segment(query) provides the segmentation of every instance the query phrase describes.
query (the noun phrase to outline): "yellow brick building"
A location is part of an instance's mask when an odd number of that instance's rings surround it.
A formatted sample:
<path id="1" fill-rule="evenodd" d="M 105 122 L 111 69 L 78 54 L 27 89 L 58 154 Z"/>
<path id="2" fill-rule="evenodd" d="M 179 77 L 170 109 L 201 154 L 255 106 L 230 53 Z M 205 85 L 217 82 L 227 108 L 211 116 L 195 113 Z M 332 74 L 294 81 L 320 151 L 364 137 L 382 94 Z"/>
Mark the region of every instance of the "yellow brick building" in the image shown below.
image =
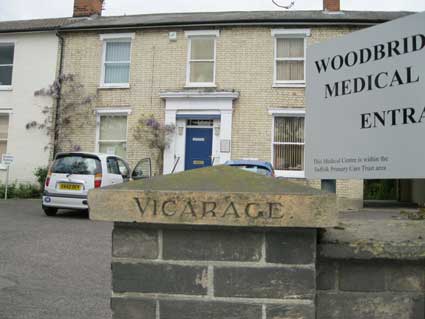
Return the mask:
<path id="1" fill-rule="evenodd" d="M 143 141 L 135 140 L 134 133 L 139 117 L 153 115 L 162 123 L 171 124 L 176 127 L 164 156 L 164 174 L 205 165 L 224 163 L 228 159 L 253 158 L 272 162 L 278 175 L 321 187 L 320 181 L 306 181 L 304 177 L 304 116 L 310 106 L 305 106 L 305 51 L 310 45 L 349 33 L 364 27 L 399 17 L 402 13 L 377 13 L 310 11 L 294 12 L 240 12 L 150 15 L 91 18 L 63 27 L 60 33 L 63 39 L 62 74 L 73 74 L 90 95 L 96 95 L 95 108 L 84 127 L 63 128 L 62 134 L 72 136 L 73 144 L 85 151 L 114 152 L 126 157 L 133 166 L 140 158 L 156 156 Z M 360 207 L 363 200 L 363 181 L 336 181 L 336 190 L 343 208 Z"/>

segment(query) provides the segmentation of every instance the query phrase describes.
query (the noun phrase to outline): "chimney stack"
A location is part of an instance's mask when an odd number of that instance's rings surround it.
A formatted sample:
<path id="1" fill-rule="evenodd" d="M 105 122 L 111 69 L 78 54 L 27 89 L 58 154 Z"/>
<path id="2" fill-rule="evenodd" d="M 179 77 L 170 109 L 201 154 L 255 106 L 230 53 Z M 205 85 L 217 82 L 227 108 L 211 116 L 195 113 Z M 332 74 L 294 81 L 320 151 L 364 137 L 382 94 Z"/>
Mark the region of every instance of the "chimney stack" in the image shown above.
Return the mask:
<path id="1" fill-rule="evenodd" d="M 336 12 L 340 11 L 340 0 L 323 0 L 323 10 L 325 11 L 332 12 Z"/>
<path id="2" fill-rule="evenodd" d="M 104 0 L 74 0 L 74 6 L 73 17 L 89 17 L 93 15 L 101 15 L 103 7 L 103 4 Z"/>

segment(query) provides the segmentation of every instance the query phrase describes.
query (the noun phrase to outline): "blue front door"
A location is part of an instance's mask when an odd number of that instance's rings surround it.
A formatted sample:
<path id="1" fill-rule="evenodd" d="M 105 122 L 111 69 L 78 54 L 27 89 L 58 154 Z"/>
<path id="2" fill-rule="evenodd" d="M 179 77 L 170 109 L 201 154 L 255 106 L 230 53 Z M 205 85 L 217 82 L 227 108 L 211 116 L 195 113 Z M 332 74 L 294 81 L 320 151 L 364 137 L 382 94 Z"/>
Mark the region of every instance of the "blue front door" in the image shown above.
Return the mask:
<path id="1" fill-rule="evenodd" d="M 212 144 L 212 128 L 186 128 L 186 140 L 185 163 L 185 170 L 187 170 L 209 166 L 211 166 Z"/>

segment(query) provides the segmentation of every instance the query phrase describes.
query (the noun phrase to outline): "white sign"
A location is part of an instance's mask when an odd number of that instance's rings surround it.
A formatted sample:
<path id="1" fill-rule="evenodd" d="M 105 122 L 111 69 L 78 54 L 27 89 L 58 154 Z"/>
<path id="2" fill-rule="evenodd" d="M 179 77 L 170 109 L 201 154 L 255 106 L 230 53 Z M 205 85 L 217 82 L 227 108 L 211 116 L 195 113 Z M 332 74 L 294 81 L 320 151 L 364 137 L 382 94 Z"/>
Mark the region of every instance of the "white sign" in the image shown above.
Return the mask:
<path id="1" fill-rule="evenodd" d="M 309 47 L 307 51 L 306 124 L 306 178 L 331 179 L 425 178 L 425 12 L 423 12 L 350 34 L 343 37 Z"/>
<path id="2" fill-rule="evenodd" d="M 9 166 L 10 165 L 14 162 L 14 156 L 10 154 L 3 154 L 2 157 L 2 164 Z"/>

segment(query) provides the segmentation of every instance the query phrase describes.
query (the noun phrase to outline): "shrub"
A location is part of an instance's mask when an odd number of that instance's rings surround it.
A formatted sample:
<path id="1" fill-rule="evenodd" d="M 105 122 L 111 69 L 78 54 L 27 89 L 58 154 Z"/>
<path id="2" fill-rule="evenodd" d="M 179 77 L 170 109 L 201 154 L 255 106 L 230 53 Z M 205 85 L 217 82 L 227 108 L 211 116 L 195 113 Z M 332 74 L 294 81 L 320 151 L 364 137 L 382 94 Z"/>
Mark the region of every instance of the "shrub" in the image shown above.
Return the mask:
<path id="1" fill-rule="evenodd" d="M 366 180 L 365 183 L 364 196 L 366 200 L 397 200 L 396 184 L 395 180 Z"/>
<path id="2" fill-rule="evenodd" d="M 45 182 L 47 175 L 48 171 L 48 167 L 39 167 L 34 170 L 34 175 L 36 178 L 40 186 L 40 190 L 43 191 L 44 189 Z"/>
<path id="3" fill-rule="evenodd" d="M 36 198 L 40 197 L 41 193 L 39 186 L 35 184 L 25 183 L 18 184 L 16 183 L 12 183 L 8 185 L 8 198 Z M 0 184 L 0 198 L 4 198 L 5 194 L 5 184 Z"/>

